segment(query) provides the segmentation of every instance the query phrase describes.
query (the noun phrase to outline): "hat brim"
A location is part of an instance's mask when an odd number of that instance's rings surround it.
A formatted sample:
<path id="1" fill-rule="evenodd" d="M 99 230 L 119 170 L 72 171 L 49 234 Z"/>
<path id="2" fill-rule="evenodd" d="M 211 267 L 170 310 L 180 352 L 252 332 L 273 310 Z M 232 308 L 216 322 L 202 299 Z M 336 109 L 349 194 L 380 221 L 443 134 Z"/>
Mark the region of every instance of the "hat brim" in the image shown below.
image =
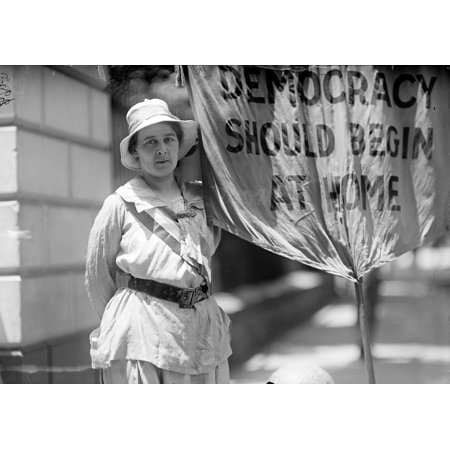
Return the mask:
<path id="1" fill-rule="evenodd" d="M 159 115 L 142 122 L 135 130 L 121 141 L 120 146 L 121 162 L 123 166 L 131 170 L 140 170 L 140 163 L 128 152 L 130 138 L 137 132 L 149 126 L 165 122 L 176 122 L 181 126 L 183 133 L 183 139 L 179 147 L 178 160 L 181 160 L 189 151 L 194 145 L 196 141 L 198 132 L 198 126 L 196 122 L 191 120 L 183 120 L 175 119 L 169 116 Z"/>

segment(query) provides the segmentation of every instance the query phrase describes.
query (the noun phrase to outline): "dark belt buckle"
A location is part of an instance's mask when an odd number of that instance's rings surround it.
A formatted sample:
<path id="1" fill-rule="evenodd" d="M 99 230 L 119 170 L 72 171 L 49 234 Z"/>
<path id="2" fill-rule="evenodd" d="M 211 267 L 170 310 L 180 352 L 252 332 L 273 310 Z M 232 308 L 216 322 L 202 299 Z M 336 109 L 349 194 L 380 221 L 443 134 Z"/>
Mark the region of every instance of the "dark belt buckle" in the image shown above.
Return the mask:
<path id="1" fill-rule="evenodd" d="M 193 308 L 195 299 L 196 299 L 197 295 L 197 288 L 185 288 L 182 293 L 178 300 L 179 306 L 180 308 L 185 309 L 189 309 Z"/>

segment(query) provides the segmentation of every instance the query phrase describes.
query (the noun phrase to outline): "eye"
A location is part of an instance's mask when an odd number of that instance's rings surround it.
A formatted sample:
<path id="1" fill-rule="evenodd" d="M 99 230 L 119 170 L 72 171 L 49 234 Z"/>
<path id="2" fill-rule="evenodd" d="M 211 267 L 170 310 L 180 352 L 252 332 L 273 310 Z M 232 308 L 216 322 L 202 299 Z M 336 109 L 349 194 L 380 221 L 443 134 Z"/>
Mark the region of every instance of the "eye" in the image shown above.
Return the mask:
<path id="1" fill-rule="evenodd" d="M 168 137 L 166 137 L 165 140 L 166 143 L 173 143 L 177 140 L 174 137 L 170 136 Z"/>
<path id="2" fill-rule="evenodd" d="M 156 145 L 157 141 L 156 139 L 148 139 L 144 141 L 144 145 L 148 146 L 152 146 Z"/>

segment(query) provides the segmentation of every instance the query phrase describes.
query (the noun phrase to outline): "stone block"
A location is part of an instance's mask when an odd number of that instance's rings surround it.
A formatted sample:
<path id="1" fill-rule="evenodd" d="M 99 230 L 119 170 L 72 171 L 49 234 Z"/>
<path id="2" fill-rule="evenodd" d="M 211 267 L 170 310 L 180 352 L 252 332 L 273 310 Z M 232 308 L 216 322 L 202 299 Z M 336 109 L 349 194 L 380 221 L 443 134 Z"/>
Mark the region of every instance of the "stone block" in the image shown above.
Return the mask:
<path id="1" fill-rule="evenodd" d="M 20 254 L 19 243 L 22 233 L 18 226 L 19 204 L 17 201 L 6 201 L 4 202 L 0 202 L 0 268 L 15 268 L 19 267 L 20 261 Z"/>
<path id="2" fill-rule="evenodd" d="M 100 204 L 108 194 L 112 193 L 112 168 L 111 155 L 107 152 L 93 149 L 77 145 L 71 145 L 71 191 L 74 198 L 88 200 L 98 200 Z"/>
<path id="3" fill-rule="evenodd" d="M 97 90 L 93 88 L 90 89 L 91 94 L 90 98 L 91 104 L 91 137 L 93 141 L 98 142 L 104 145 L 110 145 L 112 140 L 111 129 L 111 109 L 110 98 L 108 94 Z"/>
<path id="4" fill-rule="evenodd" d="M 16 349 L 11 349 L 5 348 L 0 350 L 0 384 L 18 384 L 29 383 L 29 382 L 25 373 L 14 370 L 15 368 L 23 365 L 23 355 L 21 351 Z"/>
<path id="5" fill-rule="evenodd" d="M 52 237 L 48 241 L 49 249 L 49 265 L 79 264 L 84 265 L 88 239 L 90 230 L 94 221 L 97 211 L 89 209 L 60 207 L 48 207 L 48 236 Z"/>
<path id="6" fill-rule="evenodd" d="M 80 370 L 91 366 L 90 352 L 89 331 L 85 331 L 81 333 L 76 333 L 70 336 L 68 336 L 51 345 L 52 363 L 53 365 L 58 367 L 79 366 Z"/>
<path id="7" fill-rule="evenodd" d="M 15 100 L 14 69 L 14 66 L 0 66 L 0 83 L 2 87 L 0 94 L 0 119 L 4 121 L 8 121 L 12 120 L 15 116 L 15 109 L 16 105 Z"/>
<path id="8" fill-rule="evenodd" d="M 16 117 L 38 125 L 43 124 L 43 109 L 42 74 L 43 66 L 14 66 L 14 97 Z"/>
<path id="9" fill-rule="evenodd" d="M 72 306 L 73 328 L 77 331 L 83 332 L 87 330 L 91 331 L 98 327 L 100 323 L 100 320 L 89 299 L 85 288 L 84 279 L 84 272 L 82 273 L 72 275 L 72 287 L 73 299 Z"/>
<path id="10" fill-rule="evenodd" d="M 7 382 L 39 384 L 43 383 L 62 384 L 94 384 L 99 383 L 99 370 L 93 370 L 91 367 L 89 338 L 89 332 L 85 331 L 86 332 L 69 335 L 53 341 L 48 341 L 44 343 L 30 346 L 23 349 L 23 362 L 13 363 L 6 365 L 9 378 Z M 29 368 L 27 375 L 23 376 L 19 379 L 16 368 L 19 364 L 24 364 Z M 12 377 L 15 371 L 15 378 Z M 0 362 L 2 361 L 0 353 Z"/>
<path id="11" fill-rule="evenodd" d="M 18 188 L 17 145 L 17 127 L 0 127 L 0 193 L 3 194 L 17 193 Z"/>
<path id="12" fill-rule="evenodd" d="M 23 192 L 56 197 L 69 197 L 69 147 L 67 142 L 23 131 L 19 131 L 18 136 L 18 168 L 19 190 Z"/>
<path id="13" fill-rule="evenodd" d="M 59 371 L 52 374 L 52 384 L 100 384 L 99 378 L 100 374 L 98 373 L 101 371 L 90 368 L 85 370 L 79 371 L 70 370 L 64 371 Z"/>
<path id="14" fill-rule="evenodd" d="M 39 384 L 47 384 L 51 382 L 52 374 L 48 369 L 50 364 L 50 352 L 47 344 L 43 343 L 42 344 L 23 349 L 23 364 L 30 369 L 25 372 L 25 379 L 22 383 Z"/>
<path id="15" fill-rule="evenodd" d="M 88 86 L 57 71 L 47 68 L 43 68 L 44 88 L 44 126 L 66 132 L 70 135 L 75 135 L 85 138 L 89 138 L 89 90 Z"/>
<path id="16" fill-rule="evenodd" d="M 40 204 L 33 204 L 25 203 L 21 205 L 19 215 L 19 222 L 23 233 L 20 242 L 20 259 L 22 268 L 39 267 L 46 267 L 48 264 L 48 242 L 50 239 L 47 228 L 46 207 Z"/>
<path id="17" fill-rule="evenodd" d="M 24 278 L 22 281 L 22 345 L 28 345 L 63 336 L 73 333 L 73 321 L 71 309 L 72 298 L 71 287 L 71 279 L 70 275 L 50 275 L 48 276 Z"/>
<path id="18" fill-rule="evenodd" d="M 20 344 L 21 340 L 21 278 L 18 276 L 2 276 L 0 279 L 0 346 L 9 345 Z"/>

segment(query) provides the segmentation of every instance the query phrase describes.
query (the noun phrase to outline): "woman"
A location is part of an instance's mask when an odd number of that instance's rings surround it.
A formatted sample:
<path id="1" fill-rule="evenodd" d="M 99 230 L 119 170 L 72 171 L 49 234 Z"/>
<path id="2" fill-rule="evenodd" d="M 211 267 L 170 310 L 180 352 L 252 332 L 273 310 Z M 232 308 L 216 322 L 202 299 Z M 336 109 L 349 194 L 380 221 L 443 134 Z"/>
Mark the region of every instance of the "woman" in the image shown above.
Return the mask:
<path id="1" fill-rule="evenodd" d="M 131 107 L 127 115 L 129 134 L 120 144 L 121 162 L 127 168 L 138 172 L 137 176 L 107 197 L 95 221 L 89 237 L 86 274 L 86 284 L 89 296 L 101 319 L 100 327 L 93 331 L 90 335 L 92 367 L 102 369 L 103 383 L 229 383 L 228 358 L 231 354 L 228 317 L 219 307 L 211 294 L 211 258 L 219 242 L 221 230 L 207 226 L 200 183 L 179 184 L 173 172 L 178 162 L 193 146 L 197 136 L 197 124 L 193 121 L 184 121 L 171 114 L 166 103 L 158 99 L 146 100 Z M 119 278 L 126 280 L 125 287 L 118 282 Z"/>

